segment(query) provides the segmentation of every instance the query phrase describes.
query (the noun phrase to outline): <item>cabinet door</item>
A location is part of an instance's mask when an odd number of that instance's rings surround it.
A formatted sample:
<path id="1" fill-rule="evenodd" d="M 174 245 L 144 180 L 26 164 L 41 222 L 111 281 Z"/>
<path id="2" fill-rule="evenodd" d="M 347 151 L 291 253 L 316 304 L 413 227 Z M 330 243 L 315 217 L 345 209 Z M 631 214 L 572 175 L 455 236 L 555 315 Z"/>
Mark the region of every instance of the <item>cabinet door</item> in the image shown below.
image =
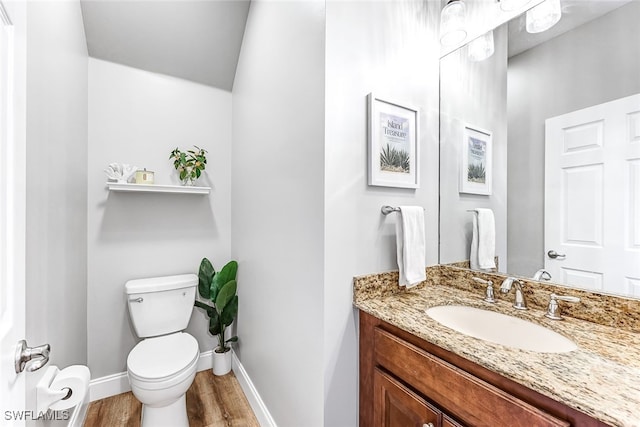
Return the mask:
<path id="1" fill-rule="evenodd" d="M 415 393 L 389 375 L 376 368 L 374 372 L 374 427 L 436 427 L 440 425 L 440 412 Z"/>

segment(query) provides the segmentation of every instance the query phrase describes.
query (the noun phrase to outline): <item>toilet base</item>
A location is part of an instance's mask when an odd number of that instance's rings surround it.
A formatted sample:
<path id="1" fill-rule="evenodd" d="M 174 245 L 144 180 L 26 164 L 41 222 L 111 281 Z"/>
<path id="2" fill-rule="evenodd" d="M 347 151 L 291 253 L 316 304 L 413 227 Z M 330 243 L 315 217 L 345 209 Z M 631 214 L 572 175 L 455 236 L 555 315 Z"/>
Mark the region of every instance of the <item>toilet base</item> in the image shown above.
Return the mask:
<path id="1" fill-rule="evenodd" d="M 142 410 L 141 427 L 189 427 L 186 406 L 186 394 L 182 394 L 176 401 L 166 406 L 160 407 L 155 407 L 143 404 Z"/>

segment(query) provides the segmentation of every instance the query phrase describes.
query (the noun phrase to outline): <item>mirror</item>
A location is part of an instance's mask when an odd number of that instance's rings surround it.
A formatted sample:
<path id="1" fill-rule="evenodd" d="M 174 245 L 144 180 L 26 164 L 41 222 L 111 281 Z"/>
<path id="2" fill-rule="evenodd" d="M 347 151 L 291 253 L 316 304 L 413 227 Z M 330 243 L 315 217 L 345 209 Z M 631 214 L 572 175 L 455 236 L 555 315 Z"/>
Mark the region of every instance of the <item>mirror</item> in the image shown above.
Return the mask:
<path id="1" fill-rule="evenodd" d="M 525 16 L 521 15 L 493 30 L 494 54 L 483 61 L 471 61 L 468 44 L 442 58 L 440 62 L 440 264 L 469 260 L 473 208 L 491 208 L 495 216 L 496 250 L 499 272 L 531 279 L 540 269 L 553 270 L 550 281 L 604 293 L 640 297 L 640 97 L 629 98 L 640 91 L 640 1 L 608 1 L 563 0 L 563 14 L 559 23 L 544 33 L 528 34 L 525 29 Z M 471 155 L 463 156 L 469 129 L 489 135 L 492 164 L 485 176 L 492 181 L 489 195 L 462 188 L 461 164 Z M 622 115 L 625 119 L 614 126 L 603 118 L 587 119 L 568 125 L 566 120 L 575 120 L 575 111 L 600 111 L 597 106 L 622 99 L 631 103 Z M 593 158 L 568 170 L 565 166 L 557 179 L 550 165 L 557 146 L 569 151 L 588 153 Z M 602 163 L 592 155 L 601 148 L 625 143 L 625 157 L 613 166 Z M 604 246 L 610 239 L 617 239 L 616 253 L 592 253 L 587 250 Z M 561 129 L 562 142 L 551 143 L 544 133 L 556 128 Z M 615 126 L 619 131 L 613 142 L 604 138 Z M 550 208 L 557 206 L 556 193 L 562 193 L 558 213 L 550 214 Z M 552 259 L 547 253 L 556 250 L 561 256 Z M 613 273 L 600 271 L 605 262 Z M 545 121 L 555 117 L 565 117 L 565 122 L 555 120 Z"/>

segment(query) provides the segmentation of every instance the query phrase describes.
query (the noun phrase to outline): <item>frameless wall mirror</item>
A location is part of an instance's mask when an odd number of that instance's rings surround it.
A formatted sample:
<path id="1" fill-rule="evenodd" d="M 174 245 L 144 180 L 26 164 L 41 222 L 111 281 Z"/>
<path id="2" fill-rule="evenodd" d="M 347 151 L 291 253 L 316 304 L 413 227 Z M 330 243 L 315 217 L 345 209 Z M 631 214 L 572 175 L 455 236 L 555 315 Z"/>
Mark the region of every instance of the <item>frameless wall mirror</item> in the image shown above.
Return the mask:
<path id="1" fill-rule="evenodd" d="M 496 219 L 496 254 L 499 258 L 499 272 L 532 279 L 541 269 L 549 272 L 540 279 L 551 277 L 549 281 L 599 292 L 640 297 L 640 25 L 640 0 L 561 0 L 562 14 L 560 21 L 546 32 L 528 33 L 524 14 L 492 30 L 492 55 L 486 41 L 476 43 L 484 47 L 474 52 L 470 43 L 443 57 L 440 62 L 440 263 L 444 264 L 468 260 L 471 238 L 472 208 L 491 208 Z M 462 186 L 470 161 L 462 147 L 470 132 L 477 132 L 478 140 L 490 148 L 492 165 L 481 173 L 479 181 L 490 180 L 489 191 Z"/>

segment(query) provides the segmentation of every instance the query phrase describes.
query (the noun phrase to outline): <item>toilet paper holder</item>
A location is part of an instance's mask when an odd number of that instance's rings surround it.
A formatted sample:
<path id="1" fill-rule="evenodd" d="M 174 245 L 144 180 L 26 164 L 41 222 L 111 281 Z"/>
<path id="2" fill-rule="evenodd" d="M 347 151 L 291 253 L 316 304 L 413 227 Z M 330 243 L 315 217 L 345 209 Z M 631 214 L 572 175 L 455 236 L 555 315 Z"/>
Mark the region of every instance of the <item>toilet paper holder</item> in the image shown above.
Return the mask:
<path id="1" fill-rule="evenodd" d="M 90 377 L 90 372 L 87 366 L 80 365 L 74 365 L 61 370 L 55 366 L 49 366 L 39 381 L 36 386 L 36 408 L 39 413 L 46 413 L 49 409 L 54 410 L 68 409 L 84 400 L 88 391 L 88 384 Z"/>
<path id="2" fill-rule="evenodd" d="M 38 413 L 45 413 L 50 407 L 54 403 L 61 400 L 65 400 L 72 396 L 71 389 L 51 390 L 50 387 L 55 377 L 61 371 L 55 366 L 49 366 L 41 378 L 36 387 L 36 404 Z"/>

